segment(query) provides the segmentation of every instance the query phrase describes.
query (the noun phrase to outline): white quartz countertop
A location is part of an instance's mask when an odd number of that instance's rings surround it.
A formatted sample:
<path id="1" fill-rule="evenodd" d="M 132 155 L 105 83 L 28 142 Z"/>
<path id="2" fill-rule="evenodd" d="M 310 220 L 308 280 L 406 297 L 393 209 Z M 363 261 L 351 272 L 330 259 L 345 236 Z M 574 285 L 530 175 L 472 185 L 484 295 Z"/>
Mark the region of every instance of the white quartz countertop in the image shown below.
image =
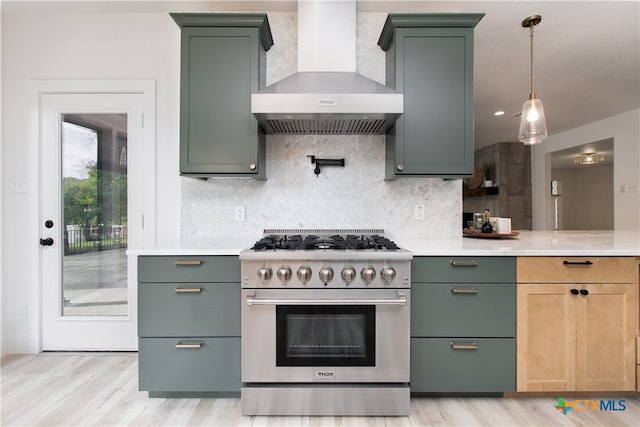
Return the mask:
<path id="1" fill-rule="evenodd" d="M 517 231 L 521 234 L 514 238 L 504 239 L 495 239 L 464 237 L 440 239 L 436 238 L 426 239 L 398 239 L 400 245 L 413 252 L 413 256 L 547 256 L 640 256 L 640 233 L 636 231 Z"/>
<path id="2" fill-rule="evenodd" d="M 158 243 L 155 248 L 141 249 L 128 249 L 127 255 L 152 255 L 156 256 L 171 255 L 175 256 L 218 255 L 238 255 L 241 251 L 250 247 L 255 243 L 255 238 L 223 238 L 205 239 L 197 241 L 186 241 L 166 242 Z"/>
<path id="3" fill-rule="evenodd" d="M 392 238 L 398 245 L 413 252 L 413 256 L 640 256 L 640 231 L 517 231 L 521 233 L 514 239 L 491 239 L 466 237 L 417 239 L 397 237 Z M 195 241 L 169 242 L 158 244 L 155 248 L 145 249 L 131 249 L 126 252 L 130 255 L 238 255 L 241 251 L 251 246 L 256 240 L 249 238 L 220 238 L 204 241 Z"/>

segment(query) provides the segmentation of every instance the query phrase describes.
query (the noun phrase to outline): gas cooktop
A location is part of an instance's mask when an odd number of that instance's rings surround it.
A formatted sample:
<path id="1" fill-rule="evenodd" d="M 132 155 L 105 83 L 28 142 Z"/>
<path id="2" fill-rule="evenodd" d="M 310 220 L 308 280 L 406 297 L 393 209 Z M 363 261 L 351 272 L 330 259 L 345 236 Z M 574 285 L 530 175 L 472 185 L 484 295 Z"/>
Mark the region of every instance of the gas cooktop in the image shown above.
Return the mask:
<path id="1" fill-rule="evenodd" d="M 249 249 L 254 251 L 283 250 L 303 250 L 307 251 L 314 250 L 400 250 L 395 242 L 383 236 L 384 231 L 380 229 L 264 229 L 264 236 Z"/>
<path id="2" fill-rule="evenodd" d="M 303 258 L 308 259 L 382 258 L 387 259 L 405 259 L 411 255 L 408 251 L 398 246 L 395 242 L 384 236 L 384 230 L 380 229 L 266 229 L 262 238 L 257 241 L 249 248 L 241 252 L 240 259 L 263 259 L 267 258 L 272 259 L 278 258 L 295 259 Z"/>
<path id="3" fill-rule="evenodd" d="M 371 235 L 355 235 L 351 234 L 343 235 L 338 234 L 325 237 L 311 234 L 305 236 L 298 234 L 292 235 L 269 235 L 256 242 L 252 248 L 253 251 L 266 250 L 362 250 L 368 249 L 379 250 L 395 250 L 399 249 L 395 242 L 377 234 Z"/>

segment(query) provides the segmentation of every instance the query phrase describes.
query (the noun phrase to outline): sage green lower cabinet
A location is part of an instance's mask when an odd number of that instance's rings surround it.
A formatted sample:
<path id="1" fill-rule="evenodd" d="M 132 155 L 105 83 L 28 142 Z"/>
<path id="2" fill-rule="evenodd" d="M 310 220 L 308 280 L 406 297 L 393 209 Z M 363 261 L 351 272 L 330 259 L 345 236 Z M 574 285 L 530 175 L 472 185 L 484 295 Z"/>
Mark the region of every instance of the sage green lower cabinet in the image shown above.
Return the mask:
<path id="1" fill-rule="evenodd" d="M 138 326 L 139 348 L 139 390 L 149 391 L 150 397 L 184 397 L 186 392 L 189 396 L 209 397 L 213 394 L 238 395 L 241 387 L 240 360 L 240 265 L 238 256 L 138 256 Z"/>
<path id="2" fill-rule="evenodd" d="M 240 294 L 237 283 L 140 283 L 138 291 L 139 297 L 139 336 L 192 336 L 240 337 Z"/>
<path id="3" fill-rule="evenodd" d="M 240 374 L 240 337 L 230 337 L 228 338 L 140 338 L 139 343 L 139 390 L 174 392 L 239 392 L 241 379 Z"/>
<path id="4" fill-rule="evenodd" d="M 414 257 L 412 269 L 411 339 L 411 393 L 502 393 L 515 391 L 516 341 L 516 279 L 515 257 Z"/>
<path id="5" fill-rule="evenodd" d="M 459 392 L 470 393 L 500 393 L 514 390 L 515 358 L 515 339 L 483 338 L 464 339 L 460 338 L 411 338 L 411 388 L 412 392 L 453 393 Z"/>

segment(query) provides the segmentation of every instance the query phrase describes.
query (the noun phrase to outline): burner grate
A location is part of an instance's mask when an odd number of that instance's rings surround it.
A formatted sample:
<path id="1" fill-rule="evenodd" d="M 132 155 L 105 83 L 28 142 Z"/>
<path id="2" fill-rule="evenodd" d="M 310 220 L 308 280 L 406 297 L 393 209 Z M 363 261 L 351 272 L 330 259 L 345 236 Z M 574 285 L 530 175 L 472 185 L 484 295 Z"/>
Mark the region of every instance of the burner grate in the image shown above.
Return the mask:
<path id="1" fill-rule="evenodd" d="M 273 229 L 265 230 L 265 236 L 255 244 L 252 249 L 256 251 L 267 250 L 370 250 L 398 250 L 399 248 L 394 242 L 378 234 L 372 234 L 368 232 L 377 231 L 373 229 L 360 230 L 352 229 L 347 231 L 366 231 L 366 233 L 358 234 L 346 234 L 346 238 L 343 234 L 334 234 L 328 235 L 327 231 L 346 231 L 344 230 L 322 230 L 322 233 L 314 234 L 290 234 L 286 232 L 296 233 L 300 232 L 319 231 L 319 230 L 282 229 L 278 230 Z"/>

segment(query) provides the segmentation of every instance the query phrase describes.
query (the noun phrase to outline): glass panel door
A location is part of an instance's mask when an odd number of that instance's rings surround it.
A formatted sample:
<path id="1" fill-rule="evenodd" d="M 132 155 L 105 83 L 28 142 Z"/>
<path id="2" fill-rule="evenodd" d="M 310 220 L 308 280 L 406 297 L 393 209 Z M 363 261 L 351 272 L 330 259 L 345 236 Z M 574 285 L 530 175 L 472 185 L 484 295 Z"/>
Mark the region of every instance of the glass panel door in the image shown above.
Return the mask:
<path id="1" fill-rule="evenodd" d="M 64 254 L 62 258 L 62 316 L 124 316 L 128 315 L 127 280 L 127 259 L 126 255 L 127 241 L 127 114 L 63 114 L 61 118 L 62 186 L 62 206 Z"/>
<path id="2" fill-rule="evenodd" d="M 139 248 L 144 229 L 144 208 L 148 201 L 141 176 L 145 168 L 142 148 L 145 137 L 142 112 L 144 96 L 138 93 L 41 93 L 40 98 L 40 246 L 42 289 L 42 350 L 135 350 L 137 346 L 137 306 L 135 262 L 127 262 L 125 251 L 129 248 Z"/>

